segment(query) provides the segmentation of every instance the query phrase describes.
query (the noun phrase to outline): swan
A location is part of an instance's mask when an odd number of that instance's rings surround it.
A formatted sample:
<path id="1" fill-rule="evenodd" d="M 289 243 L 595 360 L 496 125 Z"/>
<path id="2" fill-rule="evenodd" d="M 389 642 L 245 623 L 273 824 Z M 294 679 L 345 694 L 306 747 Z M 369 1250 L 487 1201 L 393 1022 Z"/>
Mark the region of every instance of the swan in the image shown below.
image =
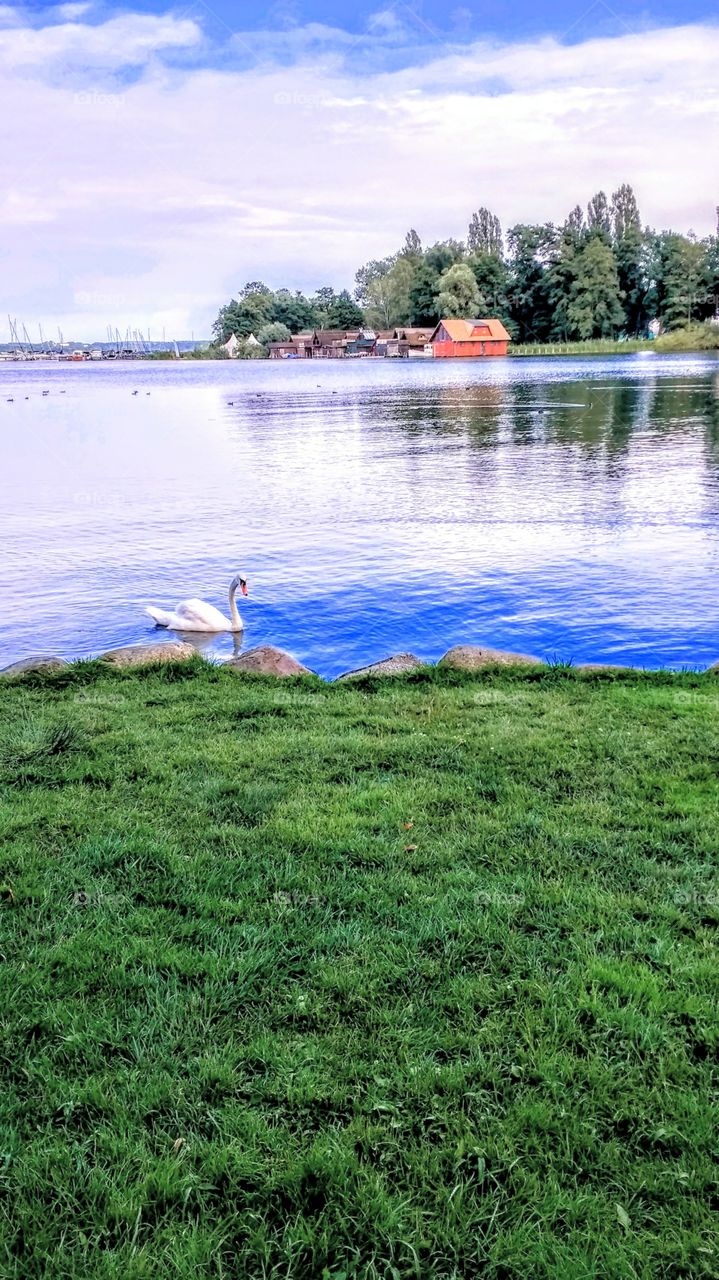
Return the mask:
<path id="1" fill-rule="evenodd" d="M 198 599 L 190 599 L 180 602 L 173 611 L 169 612 L 152 606 L 147 606 L 146 611 L 158 626 L 184 632 L 239 632 L 243 630 L 243 623 L 236 606 L 235 599 L 238 586 L 247 597 L 247 585 L 245 577 L 241 574 L 237 574 L 229 585 L 229 597 L 230 619 L 226 618 L 215 606 Z"/>

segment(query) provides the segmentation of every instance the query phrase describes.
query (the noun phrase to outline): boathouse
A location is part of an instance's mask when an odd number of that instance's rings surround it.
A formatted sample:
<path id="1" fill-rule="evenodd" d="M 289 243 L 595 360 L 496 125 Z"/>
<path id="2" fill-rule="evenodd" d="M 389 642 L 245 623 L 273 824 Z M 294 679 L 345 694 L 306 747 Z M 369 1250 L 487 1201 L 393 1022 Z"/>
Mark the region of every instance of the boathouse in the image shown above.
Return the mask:
<path id="1" fill-rule="evenodd" d="M 430 341 L 434 358 L 506 356 L 510 336 L 499 319 L 469 319 L 447 318 L 440 321 L 431 336 Z"/>
<path id="2" fill-rule="evenodd" d="M 428 346 L 433 334 L 432 328 L 410 327 L 396 328 L 393 332 L 393 337 L 387 342 L 386 353 L 387 357 L 422 358 L 432 354 Z"/>

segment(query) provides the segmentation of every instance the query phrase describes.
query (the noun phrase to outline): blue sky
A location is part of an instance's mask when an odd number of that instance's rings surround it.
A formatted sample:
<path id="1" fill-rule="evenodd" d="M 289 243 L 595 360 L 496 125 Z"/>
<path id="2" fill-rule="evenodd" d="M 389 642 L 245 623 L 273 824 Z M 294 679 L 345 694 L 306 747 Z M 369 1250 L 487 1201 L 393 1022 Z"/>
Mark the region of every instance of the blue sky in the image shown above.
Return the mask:
<path id="1" fill-rule="evenodd" d="M 505 228 L 518 221 L 561 221 L 573 205 L 629 180 L 648 224 L 709 234 L 717 201 L 716 122 L 719 117 L 719 28 L 715 5 L 696 4 L 690 16 L 668 0 L 654 6 L 594 4 L 458 3 L 435 17 L 437 6 L 380 3 L 341 11 L 327 0 L 262 4 L 129 2 L 124 8 L 76 0 L 55 6 L 0 5 L 0 108 L 11 125 L 0 144 L 5 183 L 0 192 L 0 310 L 82 337 L 103 336 L 109 323 L 183 335 L 206 332 L 219 304 L 250 278 L 309 290 L 326 283 L 351 287 L 357 265 L 396 250 L 411 225 L 426 242 L 465 234 L 471 212 L 483 203 L 497 212 Z"/>
<path id="2" fill-rule="evenodd" d="M 416 2 L 339 6 L 335 0 L 273 0 L 267 3 L 238 3 L 234 0 L 189 0 L 171 7 L 160 0 L 140 0 L 132 5 L 97 4 L 88 11 L 86 21 L 97 22 L 110 15 L 131 11 L 159 15 L 169 11 L 198 18 L 211 30 L 215 19 L 217 40 L 222 40 L 222 33 L 285 30 L 314 24 L 362 36 L 375 25 L 378 13 L 394 14 L 403 49 L 437 39 L 444 41 L 480 39 L 489 35 L 509 41 L 550 34 L 566 42 L 577 42 L 594 35 L 618 35 L 624 32 L 716 20 L 718 6 L 711 0 L 695 0 L 690 9 L 678 0 L 655 0 L 650 5 L 631 0 L 552 0 L 539 5 L 526 0 L 457 0 L 443 8 L 436 4 Z M 33 3 L 17 7 L 39 25 L 56 15 L 58 7 Z"/>

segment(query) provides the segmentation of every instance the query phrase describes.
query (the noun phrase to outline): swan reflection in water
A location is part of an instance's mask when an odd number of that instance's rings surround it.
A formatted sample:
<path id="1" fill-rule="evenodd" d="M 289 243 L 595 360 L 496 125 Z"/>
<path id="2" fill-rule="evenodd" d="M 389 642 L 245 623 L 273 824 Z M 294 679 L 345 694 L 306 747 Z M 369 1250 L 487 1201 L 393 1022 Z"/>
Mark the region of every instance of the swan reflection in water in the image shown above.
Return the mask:
<path id="1" fill-rule="evenodd" d="M 223 661 L 238 657 L 242 651 L 243 632 L 232 632 L 228 637 L 226 633 L 214 633 L 191 631 L 182 631 L 173 629 L 172 635 L 189 644 L 200 654 Z M 228 653 L 225 649 L 227 637 L 231 642 L 232 650 Z"/>

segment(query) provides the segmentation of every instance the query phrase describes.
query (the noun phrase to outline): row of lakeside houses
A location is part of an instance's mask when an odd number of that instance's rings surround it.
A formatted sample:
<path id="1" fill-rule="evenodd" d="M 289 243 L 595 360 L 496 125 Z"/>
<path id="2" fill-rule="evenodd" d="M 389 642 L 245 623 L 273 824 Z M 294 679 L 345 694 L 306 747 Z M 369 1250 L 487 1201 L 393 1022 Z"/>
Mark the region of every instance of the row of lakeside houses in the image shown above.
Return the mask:
<path id="1" fill-rule="evenodd" d="M 347 330 L 314 330 L 298 334 L 285 341 L 269 344 L 269 357 L 275 359 L 309 359 L 377 357 L 384 358 L 429 358 L 506 356 L 510 336 L 498 319 L 447 319 L 441 320 L 434 328 L 405 327 L 381 332 L 369 329 Z M 231 356 L 237 354 L 240 344 L 234 336 L 224 345 Z"/>

